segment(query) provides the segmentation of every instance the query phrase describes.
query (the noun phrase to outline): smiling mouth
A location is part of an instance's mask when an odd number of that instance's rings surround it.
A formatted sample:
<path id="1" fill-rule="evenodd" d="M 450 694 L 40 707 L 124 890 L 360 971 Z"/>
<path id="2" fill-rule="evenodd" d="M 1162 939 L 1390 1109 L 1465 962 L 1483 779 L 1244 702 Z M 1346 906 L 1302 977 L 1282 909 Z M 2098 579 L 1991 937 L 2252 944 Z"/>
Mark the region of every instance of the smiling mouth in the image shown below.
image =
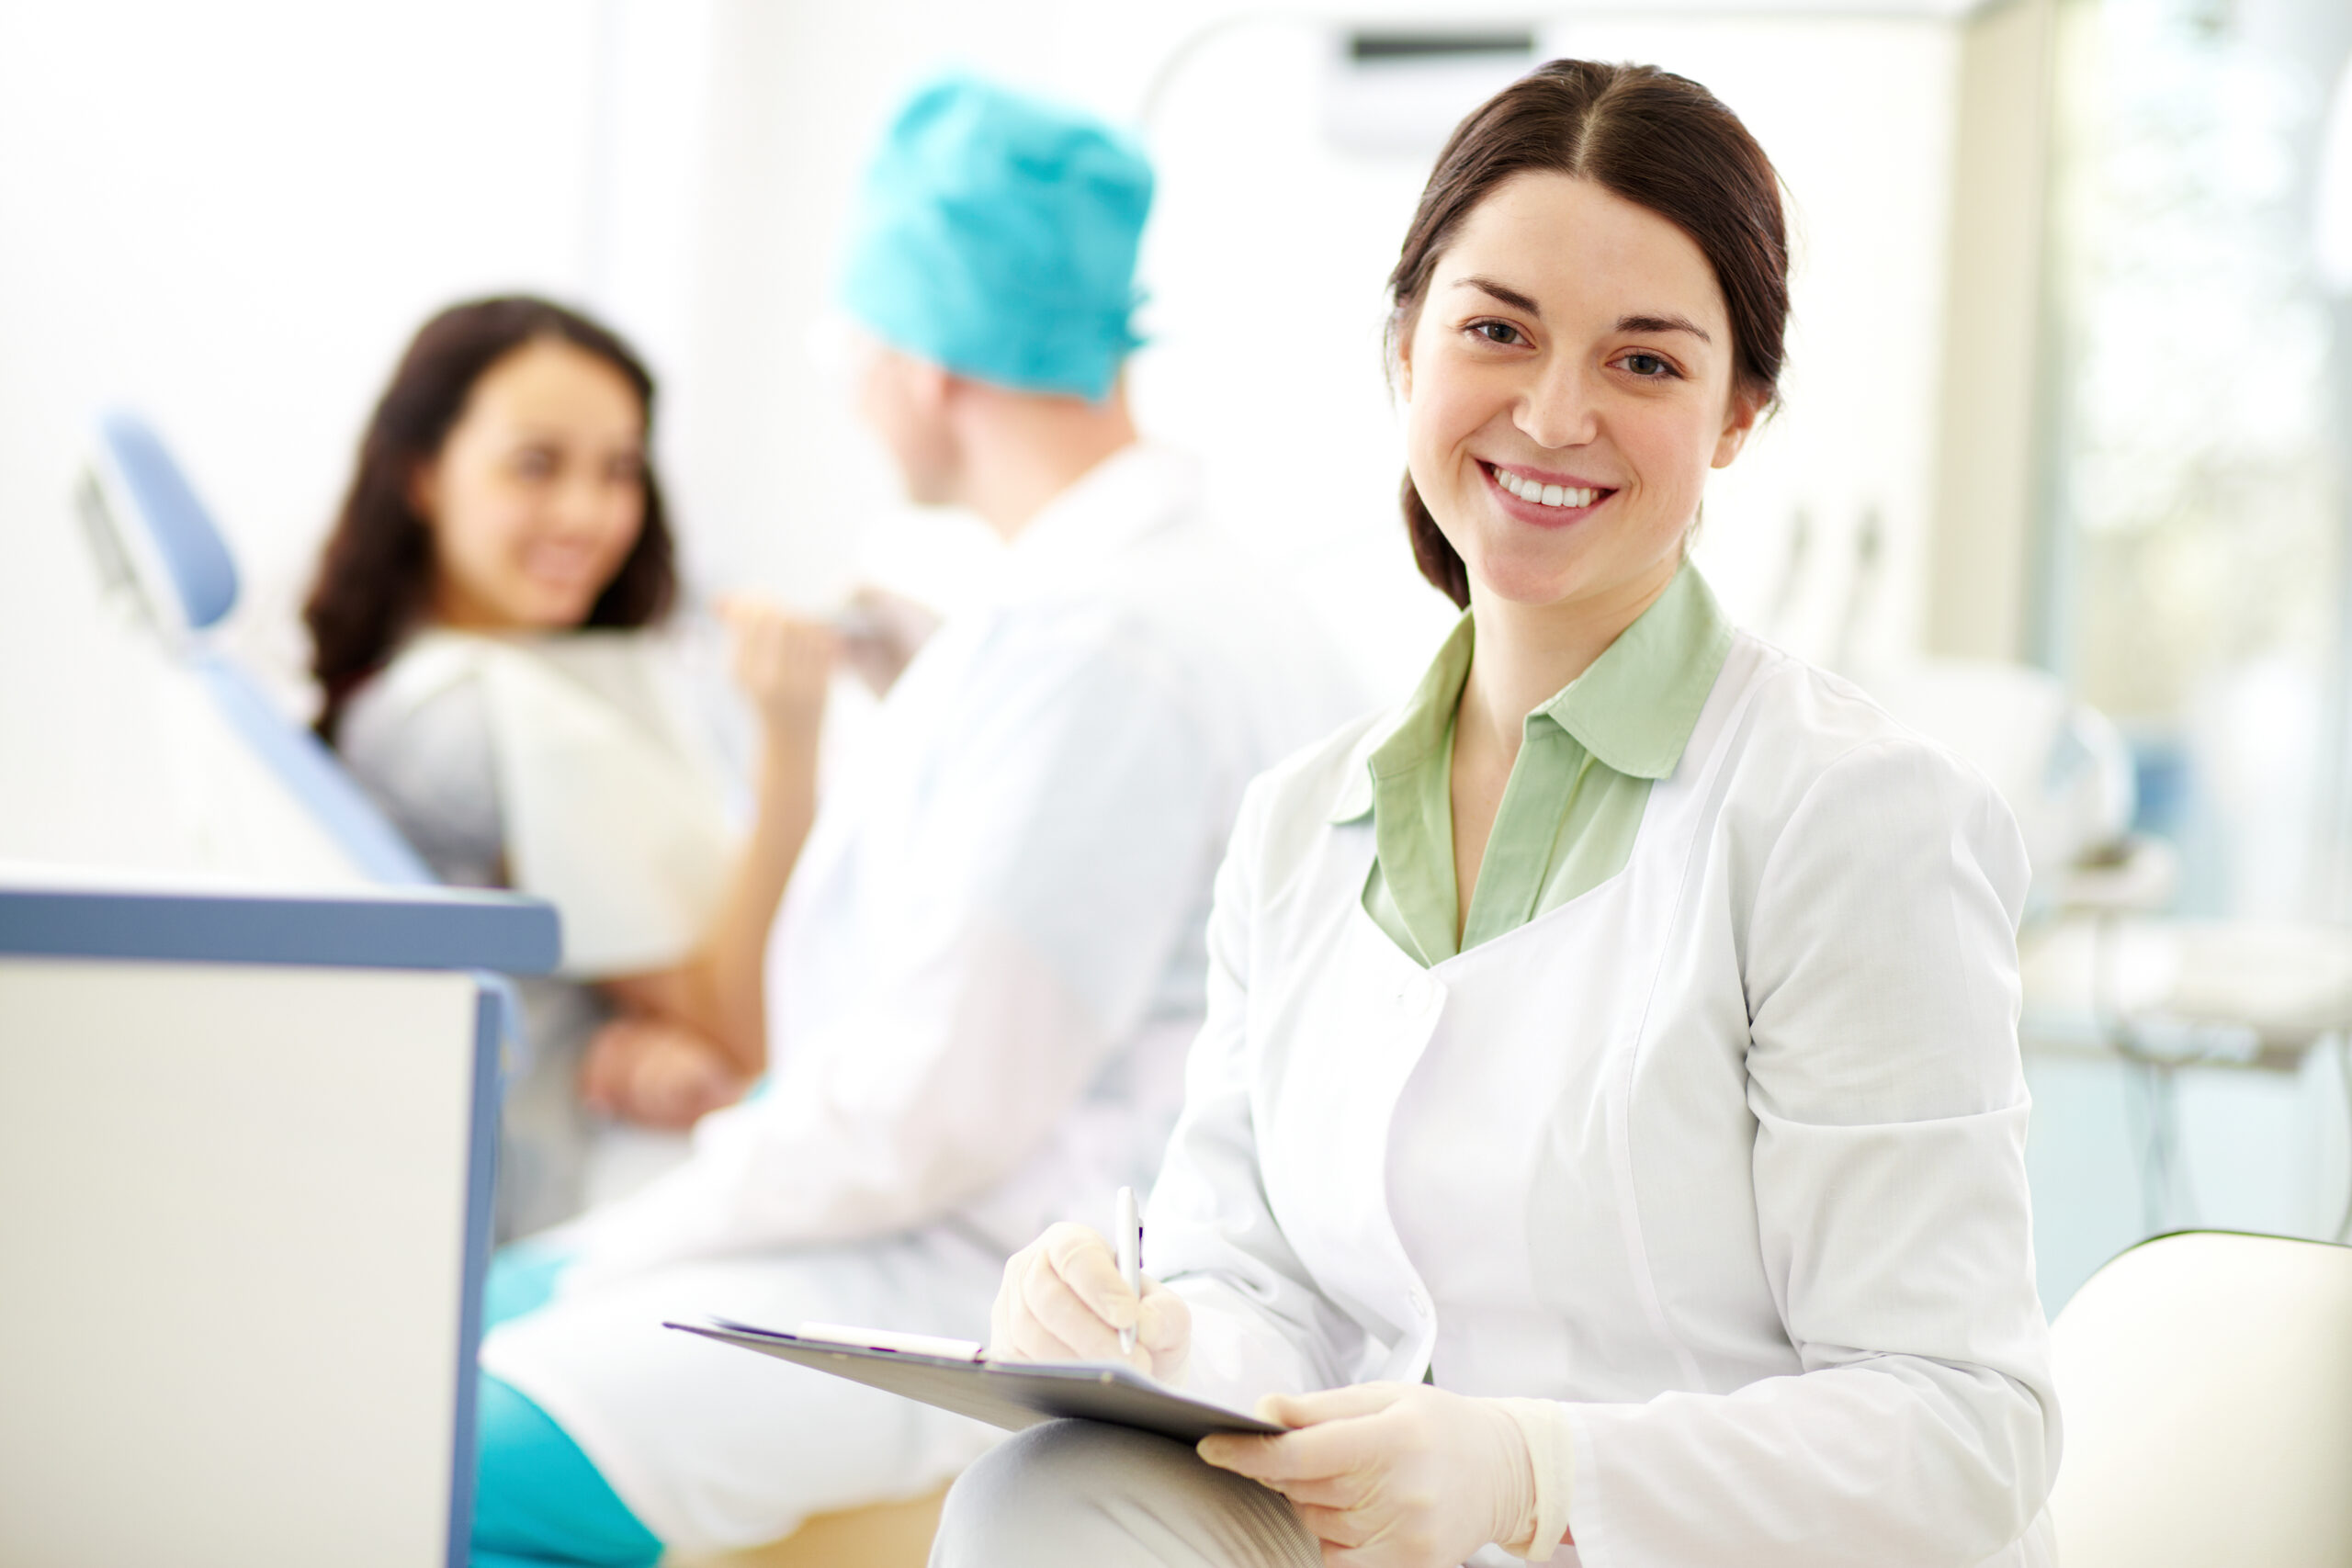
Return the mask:
<path id="1" fill-rule="evenodd" d="M 585 585 L 592 580 L 597 563 L 594 552 L 565 547 L 537 547 L 526 551 L 520 563 L 525 575 L 544 586 L 574 591 Z"/>
<path id="2" fill-rule="evenodd" d="M 1484 462 L 1483 466 L 1498 487 L 1514 497 L 1529 503 L 1564 512 L 1590 508 L 1615 492 L 1613 489 L 1600 487 L 1583 487 L 1546 484 L 1517 475 L 1494 464 Z"/>

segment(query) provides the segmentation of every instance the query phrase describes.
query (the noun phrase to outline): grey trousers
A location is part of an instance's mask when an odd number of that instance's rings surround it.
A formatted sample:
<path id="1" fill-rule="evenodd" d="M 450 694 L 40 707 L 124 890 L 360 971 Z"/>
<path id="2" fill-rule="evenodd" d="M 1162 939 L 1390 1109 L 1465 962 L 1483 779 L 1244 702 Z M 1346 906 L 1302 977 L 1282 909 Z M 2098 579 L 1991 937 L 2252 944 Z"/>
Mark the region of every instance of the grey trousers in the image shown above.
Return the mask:
<path id="1" fill-rule="evenodd" d="M 1001 1443 L 964 1472 L 948 1496 L 930 1560 L 931 1568 L 1023 1568 L 1081 1563 L 1092 1568 L 1321 1568 L 1321 1549 L 1280 1495 L 1201 1461 L 1189 1445 L 1124 1427 L 1069 1419 L 1032 1427 Z"/>

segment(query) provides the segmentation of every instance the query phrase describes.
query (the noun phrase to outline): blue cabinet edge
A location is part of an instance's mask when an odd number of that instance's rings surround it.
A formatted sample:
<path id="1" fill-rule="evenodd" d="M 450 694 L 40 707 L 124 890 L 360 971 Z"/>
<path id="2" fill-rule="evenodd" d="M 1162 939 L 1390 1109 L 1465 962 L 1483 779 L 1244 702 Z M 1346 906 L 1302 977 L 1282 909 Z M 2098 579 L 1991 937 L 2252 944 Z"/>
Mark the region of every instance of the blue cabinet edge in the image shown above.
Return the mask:
<path id="1" fill-rule="evenodd" d="M 542 900 L 514 895 L 452 890 L 379 897 L 0 886 L 0 954 L 410 969 L 485 970 L 512 975 L 547 974 L 560 959 L 560 926 L 554 908 Z"/>

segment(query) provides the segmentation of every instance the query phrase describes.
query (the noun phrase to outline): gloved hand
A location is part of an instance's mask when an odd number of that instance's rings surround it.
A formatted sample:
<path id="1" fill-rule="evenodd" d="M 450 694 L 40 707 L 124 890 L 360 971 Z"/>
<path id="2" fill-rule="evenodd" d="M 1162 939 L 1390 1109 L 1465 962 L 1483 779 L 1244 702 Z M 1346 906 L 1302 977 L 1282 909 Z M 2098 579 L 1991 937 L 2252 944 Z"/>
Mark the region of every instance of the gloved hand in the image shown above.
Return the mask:
<path id="1" fill-rule="evenodd" d="M 1279 1437 L 1218 1435 L 1203 1438 L 1197 1449 L 1204 1461 L 1261 1482 L 1290 1498 L 1306 1529 L 1323 1542 L 1326 1568 L 1453 1568 L 1487 1543 L 1524 1543 L 1534 1534 L 1536 1504 L 1532 1463 L 1523 1429 L 1499 1402 L 1464 1396 L 1423 1384 L 1376 1382 L 1304 1395 L 1269 1395 L 1259 1404 L 1260 1417 L 1295 1429 Z"/>
<path id="2" fill-rule="evenodd" d="M 1122 1281 L 1114 1252 L 1100 1235 L 1082 1225 L 1064 1221 L 1009 1259 L 992 1314 L 989 1355 L 996 1359 L 1122 1361 L 1170 1383 L 1181 1381 L 1189 1347 L 1190 1313 L 1183 1300 L 1146 1276 L 1140 1297 Z M 1129 1325 L 1138 1329 L 1134 1351 L 1121 1353 L 1118 1330 Z"/>

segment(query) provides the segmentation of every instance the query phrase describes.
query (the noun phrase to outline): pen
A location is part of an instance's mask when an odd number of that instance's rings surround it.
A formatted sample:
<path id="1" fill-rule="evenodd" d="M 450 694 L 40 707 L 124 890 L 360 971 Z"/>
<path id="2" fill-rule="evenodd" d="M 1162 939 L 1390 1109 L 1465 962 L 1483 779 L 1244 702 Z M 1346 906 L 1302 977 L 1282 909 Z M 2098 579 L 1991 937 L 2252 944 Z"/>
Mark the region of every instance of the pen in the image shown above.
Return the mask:
<path id="1" fill-rule="evenodd" d="M 1123 1186 L 1118 1190 L 1116 1201 L 1117 1216 L 1115 1237 L 1118 1268 L 1123 1280 L 1140 1301 L 1142 1225 L 1136 1199 L 1133 1187 Z M 1131 1353 L 1135 1347 L 1136 1331 L 1132 1325 L 1120 1331 L 1121 1353 Z"/>

